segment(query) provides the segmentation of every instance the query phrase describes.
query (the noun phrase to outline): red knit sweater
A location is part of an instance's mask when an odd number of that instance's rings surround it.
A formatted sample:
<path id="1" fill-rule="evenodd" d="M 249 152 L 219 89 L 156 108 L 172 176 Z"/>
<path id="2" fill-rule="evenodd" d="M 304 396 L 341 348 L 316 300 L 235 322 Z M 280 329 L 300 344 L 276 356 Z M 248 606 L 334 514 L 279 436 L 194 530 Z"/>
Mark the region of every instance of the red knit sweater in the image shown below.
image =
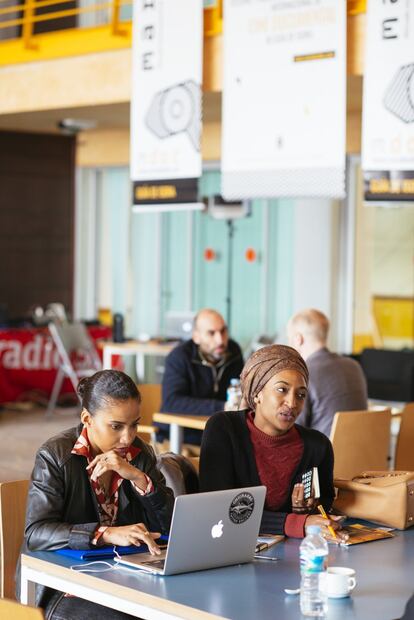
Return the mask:
<path id="1" fill-rule="evenodd" d="M 247 426 L 249 430 L 254 452 L 257 469 L 261 483 L 266 486 L 267 490 L 265 504 L 266 509 L 275 512 L 284 504 L 290 491 L 292 477 L 300 462 L 303 454 L 303 442 L 296 428 L 292 427 L 287 433 L 281 436 L 270 436 L 258 429 L 254 423 L 254 416 L 251 411 L 247 417 Z M 285 535 L 292 537 L 304 537 L 304 527 L 307 516 L 292 513 L 287 516 L 285 523 Z"/>

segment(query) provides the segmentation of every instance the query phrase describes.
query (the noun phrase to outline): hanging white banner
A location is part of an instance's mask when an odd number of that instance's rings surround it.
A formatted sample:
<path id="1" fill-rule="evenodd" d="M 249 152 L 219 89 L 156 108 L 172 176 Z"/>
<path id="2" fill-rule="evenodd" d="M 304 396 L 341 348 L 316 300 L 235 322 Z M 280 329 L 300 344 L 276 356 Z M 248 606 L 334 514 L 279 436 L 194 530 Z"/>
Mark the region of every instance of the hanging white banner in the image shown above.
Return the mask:
<path id="1" fill-rule="evenodd" d="M 227 200 L 259 197 L 301 196 L 344 197 L 345 187 L 346 87 L 346 0 L 224 0 L 224 60 L 222 160 L 222 194 Z"/>
<path id="2" fill-rule="evenodd" d="M 414 0 L 382 0 L 382 2 L 370 1 L 367 8 L 366 53 L 364 82 L 362 140 L 362 165 L 364 173 L 365 200 L 381 200 L 414 200 Z"/>
<path id="3" fill-rule="evenodd" d="M 204 208 L 204 204 L 198 202 L 198 179 L 201 175 L 202 163 L 200 150 L 203 25 L 203 0 L 135 0 L 133 23 L 133 63 L 131 113 L 131 176 L 133 183 L 133 194 L 134 210 L 152 211 L 191 208 Z"/>

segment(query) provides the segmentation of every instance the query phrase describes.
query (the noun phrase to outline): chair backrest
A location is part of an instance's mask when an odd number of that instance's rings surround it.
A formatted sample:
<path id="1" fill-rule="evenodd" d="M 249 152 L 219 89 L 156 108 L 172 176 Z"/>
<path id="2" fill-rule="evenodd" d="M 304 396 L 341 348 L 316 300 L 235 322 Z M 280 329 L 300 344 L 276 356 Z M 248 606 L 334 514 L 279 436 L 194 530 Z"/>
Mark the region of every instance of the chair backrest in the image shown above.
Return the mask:
<path id="1" fill-rule="evenodd" d="M 15 572 L 21 546 L 23 540 L 25 519 L 26 504 L 29 482 L 28 480 L 17 481 L 0 483 L 0 593 L 1 597 L 15 598 Z"/>
<path id="2" fill-rule="evenodd" d="M 385 470 L 389 468 L 389 459 L 391 423 L 391 413 L 388 408 L 381 411 L 353 411 L 339 412 L 335 414 L 331 432 L 331 441 L 333 446 L 335 462 L 334 467 L 334 478 L 350 479 L 365 470 Z"/>
<path id="3" fill-rule="evenodd" d="M 140 413 L 141 417 L 138 429 L 138 435 L 145 441 L 149 443 L 155 444 L 156 437 L 155 436 L 156 428 L 154 427 L 152 422 L 154 413 L 159 411 L 162 397 L 160 384 L 139 384 L 138 388 L 141 394 L 142 399 Z M 148 427 L 148 431 L 144 431 L 144 427 Z"/>
<path id="4" fill-rule="evenodd" d="M 96 350 L 95 345 L 84 324 L 79 322 L 58 324 L 56 321 L 49 324 L 49 330 L 59 354 L 63 367 L 68 371 L 73 368 L 72 358 L 74 353 L 81 357 L 79 369 L 83 370 L 100 370 L 103 366 Z"/>
<path id="5" fill-rule="evenodd" d="M 141 394 L 142 399 L 140 412 L 142 425 L 152 425 L 153 415 L 154 413 L 159 411 L 162 397 L 161 392 L 161 384 L 139 384 L 138 388 Z"/>
<path id="6" fill-rule="evenodd" d="M 396 445 L 395 460 L 395 470 L 403 470 L 414 471 L 414 451 L 413 447 L 414 441 L 414 402 L 406 404 L 401 414 L 401 420 L 399 432 Z"/>
<path id="7" fill-rule="evenodd" d="M 187 457 L 188 461 L 190 461 L 194 467 L 197 473 L 199 473 L 200 459 L 200 457 L 198 456 L 189 457 L 191 456 Z"/>
<path id="8" fill-rule="evenodd" d="M 0 599 L 0 618 L 4 619 L 17 620 L 44 620 L 44 616 L 43 611 L 39 608 L 35 608 L 21 604 L 15 601 L 11 601 L 6 599 Z"/>

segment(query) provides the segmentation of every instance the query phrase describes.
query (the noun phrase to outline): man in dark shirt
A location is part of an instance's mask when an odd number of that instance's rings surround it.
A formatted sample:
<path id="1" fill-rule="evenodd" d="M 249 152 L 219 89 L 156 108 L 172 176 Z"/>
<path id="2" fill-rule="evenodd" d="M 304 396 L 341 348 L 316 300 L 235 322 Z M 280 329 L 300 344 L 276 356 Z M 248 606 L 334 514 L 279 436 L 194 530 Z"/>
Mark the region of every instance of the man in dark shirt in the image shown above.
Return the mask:
<path id="1" fill-rule="evenodd" d="M 165 412 L 205 416 L 224 409 L 226 397 L 226 392 L 232 378 L 239 378 L 244 362 L 239 345 L 234 341 L 229 339 L 227 326 L 222 316 L 213 309 L 203 309 L 198 312 L 194 320 L 192 339 L 187 341 L 173 349 L 166 359 L 162 388 L 162 402 L 161 411 Z M 200 445 L 202 432 L 186 429 L 184 435 L 184 442 Z M 159 439 L 165 438 L 168 434 L 167 428 L 160 428 Z"/>
<path id="2" fill-rule="evenodd" d="M 367 408 L 367 386 L 365 377 L 359 364 L 350 358 L 338 355 L 328 350 L 327 343 L 329 328 L 329 320 L 323 313 L 314 309 L 309 309 L 298 313 L 291 318 L 288 325 L 288 336 L 289 344 L 296 349 L 306 361 L 309 371 L 309 380 L 308 393 L 303 410 L 297 419 L 297 423 L 309 428 L 317 429 L 329 437 L 334 416 L 337 411 L 362 410 Z"/>

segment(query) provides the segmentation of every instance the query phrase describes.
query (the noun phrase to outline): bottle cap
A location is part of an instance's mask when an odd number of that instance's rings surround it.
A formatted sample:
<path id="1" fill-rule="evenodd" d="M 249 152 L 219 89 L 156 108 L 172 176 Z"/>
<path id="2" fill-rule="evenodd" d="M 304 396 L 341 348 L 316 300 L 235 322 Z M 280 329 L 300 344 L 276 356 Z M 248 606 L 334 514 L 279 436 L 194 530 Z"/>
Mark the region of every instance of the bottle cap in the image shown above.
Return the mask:
<path id="1" fill-rule="evenodd" d="M 232 378 L 230 381 L 230 385 L 233 386 L 239 386 L 240 384 L 240 380 L 237 378 Z"/>

